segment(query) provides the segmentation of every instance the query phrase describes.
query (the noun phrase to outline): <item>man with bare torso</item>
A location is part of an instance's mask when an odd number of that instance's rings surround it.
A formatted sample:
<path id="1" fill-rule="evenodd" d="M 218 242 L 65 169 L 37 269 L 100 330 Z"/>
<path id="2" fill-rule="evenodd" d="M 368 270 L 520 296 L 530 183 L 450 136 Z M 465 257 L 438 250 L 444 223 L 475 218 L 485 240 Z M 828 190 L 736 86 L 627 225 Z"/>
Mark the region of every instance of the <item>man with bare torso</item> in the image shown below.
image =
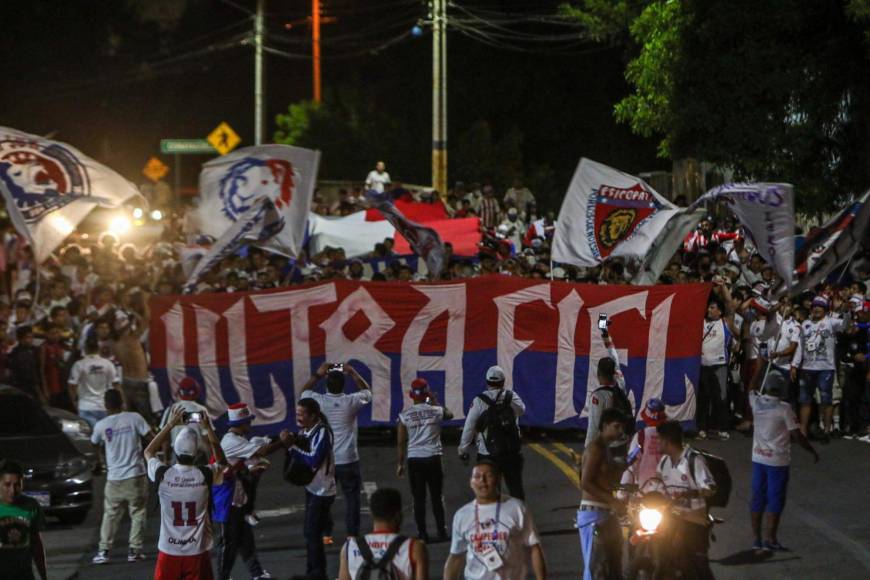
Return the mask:
<path id="1" fill-rule="evenodd" d="M 137 315 L 118 310 L 115 315 L 114 325 L 117 337 L 113 345 L 114 356 L 122 367 L 122 386 L 131 411 L 137 412 L 153 424 L 153 415 L 150 405 L 148 388 L 149 372 L 147 357 L 140 340 L 145 327 Z"/>

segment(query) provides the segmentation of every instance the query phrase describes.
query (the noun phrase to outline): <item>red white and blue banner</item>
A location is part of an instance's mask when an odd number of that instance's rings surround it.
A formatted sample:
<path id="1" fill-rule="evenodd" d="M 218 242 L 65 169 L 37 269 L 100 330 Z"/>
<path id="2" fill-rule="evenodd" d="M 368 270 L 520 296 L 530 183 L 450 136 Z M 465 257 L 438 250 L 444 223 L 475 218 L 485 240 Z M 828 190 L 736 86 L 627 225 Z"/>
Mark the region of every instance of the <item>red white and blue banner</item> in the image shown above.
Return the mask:
<path id="1" fill-rule="evenodd" d="M 695 387 L 698 383 L 702 323 L 710 286 L 702 284 L 639 287 L 568 284 L 495 275 L 456 282 L 434 283 L 377 283 L 340 280 L 261 292 L 152 297 L 150 331 L 152 370 L 167 403 L 182 377 L 191 375 L 205 385 L 204 403 L 215 418 L 225 412 L 228 405 L 242 400 L 256 410 L 255 431 L 271 434 L 294 424 L 294 403 L 300 389 L 322 362 L 350 362 L 371 384 L 375 400 L 360 414 L 360 425 L 391 424 L 410 401 L 406 393 L 413 378 L 424 377 L 460 423 L 475 396 L 483 390 L 485 369 L 497 363 L 505 370 L 508 385 L 520 393 L 528 408 L 521 422 L 527 425 L 567 428 L 584 426 L 587 393 L 596 386 L 596 362 L 607 353 L 596 325 L 599 313 L 607 313 L 612 321 L 611 331 L 626 380 L 638 409 L 651 397 L 663 398 L 673 419 L 694 420 Z"/>
<path id="2" fill-rule="evenodd" d="M 118 207 L 130 198 L 139 194 L 135 186 L 113 170 L 97 162 L 69 145 L 5 127 L 0 127 L 0 193 L 12 223 L 31 245 L 38 263 L 43 262 L 76 228 L 95 207 Z"/>
<path id="3" fill-rule="evenodd" d="M 859 199 L 850 204 L 821 228 L 811 230 L 806 236 L 802 247 L 797 251 L 795 259 L 795 278 L 796 282 L 790 291 L 797 293 L 814 287 L 839 266 L 846 262 L 870 240 L 870 191 Z"/>

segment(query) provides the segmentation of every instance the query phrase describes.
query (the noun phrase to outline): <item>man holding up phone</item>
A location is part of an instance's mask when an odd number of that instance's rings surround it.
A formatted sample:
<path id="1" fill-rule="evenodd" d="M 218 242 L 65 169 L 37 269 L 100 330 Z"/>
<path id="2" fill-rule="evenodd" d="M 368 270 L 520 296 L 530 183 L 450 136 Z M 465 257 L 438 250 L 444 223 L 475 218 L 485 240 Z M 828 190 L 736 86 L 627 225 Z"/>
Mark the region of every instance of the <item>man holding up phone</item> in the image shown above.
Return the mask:
<path id="1" fill-rule="evenodd" d="M 371 403 L 373 397 L 368 384 L 349 363 L 323 363 L 304 386 L 300 399 L 311 398 L 315 400 L 331 426 L 334 435 L 335 477 L 340 486 L 346 502 L 346 528 L 348 536 L 358 536 L 360 529 L 360 498 L 362 482 L 357 441 L 358 433 L 357 416 L 363 407 Z M 358 393 L 344 394 L 346 376 L 350 377 L 358 388 Z M 313 390 L 317 383 L 326 377 L 326 393 L 321 394 Z M 328 545 L 335 543 L 329 530 L 322 540 Z"/>
<path id="2" fill-rule="evenodd" d="M 618 396 L 623 400 L 627 400 L 625 395 L 626 389 L 624 377 L 619 365 L 618 355 L 608 331 L 609 320 L 607 314 L 601 313 L 598 319 L 598 327 L 601 333 L 603 343 L 609 355 L 597 361 L 597 379 L 600 386 L 592 391 L 587 399 L 588 421 L 584 449 L 588 449 L 599 434 L 602 415 L 606 409 L 613 407 Z M 626 409 L 620 409 L 625 413 Z"/>

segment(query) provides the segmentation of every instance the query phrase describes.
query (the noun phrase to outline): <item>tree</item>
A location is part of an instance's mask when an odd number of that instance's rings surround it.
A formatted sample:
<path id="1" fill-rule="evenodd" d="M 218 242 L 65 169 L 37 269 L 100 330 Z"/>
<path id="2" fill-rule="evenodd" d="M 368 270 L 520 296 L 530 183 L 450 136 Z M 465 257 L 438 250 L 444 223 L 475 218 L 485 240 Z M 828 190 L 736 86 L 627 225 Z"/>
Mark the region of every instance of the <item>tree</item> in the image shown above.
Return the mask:
<path id="1" fill-rule="evenodd" d="M 596 38 L 623 43 L 630 55 L 624 74 L 635 90 L 615 105 L 615 116 L 639 135 L 659 135 L 659 155 L 674 159 L 694 157 L 733 169 L 740 178 L 786 181 L 795 184 L 799 207 L 807 212 L 828 209 L 839 199 L 862 191 L 870 185 L 870 150 L 867 137 L 870 114 L 870 62 L 865 42 L 870 9 L 868 0 L 847 3 L 818 0 L 786 0 L 760 3 L 748 0 L 660 0 L 604 2 L 587 0 L 564 10 L 584 22 Z"/>

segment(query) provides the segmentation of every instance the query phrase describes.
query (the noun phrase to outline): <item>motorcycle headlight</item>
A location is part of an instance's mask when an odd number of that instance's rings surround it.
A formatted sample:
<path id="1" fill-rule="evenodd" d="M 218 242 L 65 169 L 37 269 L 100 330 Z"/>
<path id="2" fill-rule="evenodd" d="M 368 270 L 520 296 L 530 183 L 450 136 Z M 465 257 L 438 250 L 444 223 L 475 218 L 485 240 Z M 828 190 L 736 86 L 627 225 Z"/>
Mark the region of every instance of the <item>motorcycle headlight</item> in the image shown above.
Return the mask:
<path id="1" fill-rule="evenodd" d="M 79 457 L 58 463 L 55 469 L 55 477 L 62 479 L 68 479 L 90 469 L 90 465 L 86 458 L 82 457 Z"/>
<path id="2" fill-rule="evenodd" d="M 648 508 L 644 508 L 640 510 L 639 515 L 640 524 L 644 531 L 649 532 L 655 532 L 662 520 L 662 514 L 659 510 Z"/>

